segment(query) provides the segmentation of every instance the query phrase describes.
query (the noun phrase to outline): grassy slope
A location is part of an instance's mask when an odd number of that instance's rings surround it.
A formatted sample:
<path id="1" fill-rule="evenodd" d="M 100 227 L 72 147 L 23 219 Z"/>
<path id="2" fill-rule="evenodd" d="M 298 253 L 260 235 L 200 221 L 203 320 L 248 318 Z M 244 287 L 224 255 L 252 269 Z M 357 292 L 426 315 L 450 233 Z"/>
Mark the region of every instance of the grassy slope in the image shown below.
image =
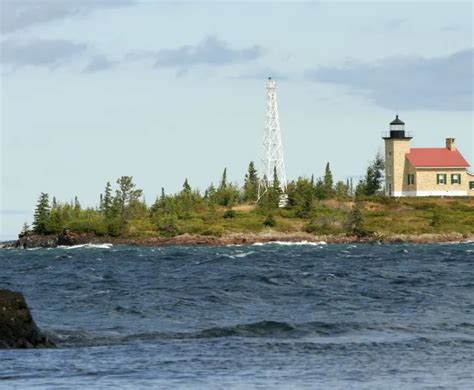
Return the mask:
<path id="1" fill-rule="evenodd" d="M 363 208 L 364 227 L 368 230 L 384 236 L 402 234 L 459 233 L 465 235 L 474 235 L 474 198 L 405 198 L 403 199 L 369 199 L 362 202 Z M 353 202 L 329 200 L 314 203 L 312 216 L 306 219 L 295 218 L 290 211 L 282 209 L 273 212 L 276 223 L 272 230 L 283 233 L 302 232 L 307 231 L 316 235 L 329 234 L 346 234 L 348 216 L 353 206 Z M 196 214 L 189 219 L 176 221 L 176 227 L 180 234 L 186 233 L 219 236 L 235 233 L 258 233 L 266 229 L 263 223 L 268 216 L 256 210 L 253 205 L 239 205 L 234 208 L 236 213 L 234 218 L 222 218 L 226 209 L 218 209 L 212 214 L 208 213 Z M 142 221 L 132 221 L 129 232 L 131 237 L 155 236 L 160 235 L 153 226 Z"/>

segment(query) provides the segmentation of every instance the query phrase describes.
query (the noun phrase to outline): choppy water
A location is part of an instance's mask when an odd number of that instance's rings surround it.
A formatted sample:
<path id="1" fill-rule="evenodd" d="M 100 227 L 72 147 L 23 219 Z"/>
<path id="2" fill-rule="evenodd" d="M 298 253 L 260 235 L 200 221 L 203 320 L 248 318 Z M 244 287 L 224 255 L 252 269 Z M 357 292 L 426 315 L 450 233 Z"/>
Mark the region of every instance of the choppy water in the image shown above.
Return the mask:
<path id="1" fill-rule="evenodd" d="M 474 381 L 474 243 L 442 245 L 273 245 L 219 248 L 139 248 L 131 247 L 18 250 L 0 250 L 0 287 L 23 291 L 37 324 L 55 340 L 59 347 L 52 350 L 0 350 L 0 388 L 204 388 L 332 388 L 394 388 L 472 388 Z"/>

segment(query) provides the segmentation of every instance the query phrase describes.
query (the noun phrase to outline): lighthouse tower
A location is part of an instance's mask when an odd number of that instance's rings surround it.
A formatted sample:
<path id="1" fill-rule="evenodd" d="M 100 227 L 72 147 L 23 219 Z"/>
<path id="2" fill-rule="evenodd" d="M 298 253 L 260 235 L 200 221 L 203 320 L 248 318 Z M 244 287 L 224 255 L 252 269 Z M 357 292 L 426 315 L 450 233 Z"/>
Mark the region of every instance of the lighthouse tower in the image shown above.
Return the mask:
<path id="1" fill-rule="evenodd" d="M 385 142 L 385 174 L 386 186 L 385 191 L 387 196 L 393 196 L 397 197 L 402 196 L 404 172 L 406 167 L 405 161 L 407 153 L 410 153 L 410 142 L 412 138 L 411 133 L 406 132 L 405 128 L 405 124 L 396 114 L 396 118 L 390 123 L 390 129 L 388 133 L 383 133 L 383 138 Z"/>

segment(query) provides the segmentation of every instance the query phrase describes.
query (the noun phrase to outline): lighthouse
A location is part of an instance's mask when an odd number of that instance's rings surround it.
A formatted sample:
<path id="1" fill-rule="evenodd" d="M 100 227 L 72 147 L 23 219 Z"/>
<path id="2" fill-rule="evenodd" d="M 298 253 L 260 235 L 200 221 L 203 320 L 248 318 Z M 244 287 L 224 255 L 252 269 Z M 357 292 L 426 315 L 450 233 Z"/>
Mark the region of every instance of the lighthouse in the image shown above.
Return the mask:
<path id="1" fill-rule="evenodd" d="M 396 118 L 389 124 L 389 132 L 383 133 L 383 138 L 385 142 L 385 175 L 386 185 L 385 192 L 387 196 L 402 196 L 403 188 L 403 181 L 404 175 L 399 173 L 404 171 L 406 154 L 410 153 L 410 143 L 412 138 L 411 134 L 406 132 L 405 128 L 405 124 L 396 114 Z"/>

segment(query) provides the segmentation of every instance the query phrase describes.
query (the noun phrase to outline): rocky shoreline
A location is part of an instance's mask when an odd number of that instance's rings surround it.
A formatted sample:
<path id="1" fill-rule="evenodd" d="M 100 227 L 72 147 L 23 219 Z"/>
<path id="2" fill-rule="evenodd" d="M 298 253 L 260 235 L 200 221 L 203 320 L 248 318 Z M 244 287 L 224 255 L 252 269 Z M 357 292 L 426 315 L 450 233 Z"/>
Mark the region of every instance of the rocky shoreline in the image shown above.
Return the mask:
<path id="1" fill-rule="evenodd" d="M 11 348 L 50 348 L 56 346 L 53 342 L 39 330 L 34 321 L 29 310 L 23 295 L 21 293 L 8 290 L 0 289 L 0 349 Z"/>
<path id="2" fill-rule="evenodd" d="M 371 243 L 378 244 L 401 243 L 419 243 L 417 244 L 452 242 L 467 242 L 474 241 L 474 235 L 464 235 L 459 233 L 410 235 L 400 234 L 385 236 L 375 234 L 367 237 L 361 237 L 342 235 L 322 235 L 316 236 L 305 232 L 289 233 L 284 233 L 272 231 L 267 231 L 259 233 L 236 233 L 220 236 L 191 235 L 187 234 L 171 237 L 121 237 L 99 236 L 89 233 L 78 233 L 67 230 L 57 235 L 39 235 L 30 233 L 20 236 L 18 240 L 1 244 L 0 247 L 7 248 L 52 248 L 60 246 L 70 246 L 86 244 L 98 244 L 109 243 L 115 245 L 144 246 L 154 247 L 161 246 L 217 246 L 240 245 L 251 245 L 257 243 L 282 242 L 320 242 L 341 244 L 348 243 Z"/>

